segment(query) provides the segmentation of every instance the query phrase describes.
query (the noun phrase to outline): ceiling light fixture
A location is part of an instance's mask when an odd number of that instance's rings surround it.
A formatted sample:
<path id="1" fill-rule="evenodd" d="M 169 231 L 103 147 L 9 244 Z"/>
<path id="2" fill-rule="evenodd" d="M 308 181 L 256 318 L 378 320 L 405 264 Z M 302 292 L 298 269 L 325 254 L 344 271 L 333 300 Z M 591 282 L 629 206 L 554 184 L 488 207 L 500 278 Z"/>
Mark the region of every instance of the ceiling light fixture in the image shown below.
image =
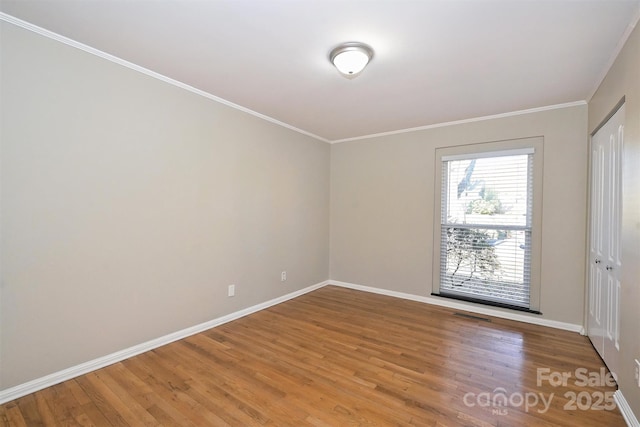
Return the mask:
<path id="1" fill-rule="evenodd" d="M 350 79 L 356 77 L 366 66 L 372 58 L 374 53 L 372 48 L 363 43 L 355 42 L 349 42 L 339 45 L 330 52 L 330 61 L 338 70 L 343 76 Z"/>

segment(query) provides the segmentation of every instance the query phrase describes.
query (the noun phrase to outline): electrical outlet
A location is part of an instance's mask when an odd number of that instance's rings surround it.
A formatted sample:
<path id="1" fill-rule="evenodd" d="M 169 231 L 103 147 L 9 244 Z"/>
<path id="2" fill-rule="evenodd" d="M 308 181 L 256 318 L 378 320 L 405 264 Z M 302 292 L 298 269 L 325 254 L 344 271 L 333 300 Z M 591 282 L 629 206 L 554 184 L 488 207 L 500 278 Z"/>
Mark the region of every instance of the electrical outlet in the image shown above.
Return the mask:
<path id="1" fill-rule="evenodd" d="M 234 286 L 233 284 L 228 286 L 228 297 L 233 297 L 235 294 L 235 284 Z"/>
<path id="2" fill-rule="evenodd" d="M 281 281 L 283 282 L 287 280 L 287 273 L 286 271 L 282 271 L 281 276 Z"/>
<path id="3" fill-rule="evenodd" d="M 640 387 L 640 359 L 635 359 L 636 366 L 635 367 L 635 378 L 637 382 L 638 387 Z"/>

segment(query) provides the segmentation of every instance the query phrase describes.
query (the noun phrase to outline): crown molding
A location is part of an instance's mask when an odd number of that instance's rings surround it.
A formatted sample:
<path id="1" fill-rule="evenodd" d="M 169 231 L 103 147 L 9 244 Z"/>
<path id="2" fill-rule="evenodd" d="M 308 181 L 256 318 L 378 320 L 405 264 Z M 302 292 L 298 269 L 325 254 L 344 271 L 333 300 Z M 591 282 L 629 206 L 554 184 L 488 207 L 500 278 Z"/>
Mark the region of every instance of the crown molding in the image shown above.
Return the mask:
<path id="1" fill-rule="evenodd" d="M 585 100 L 521 110 L 510 112 L 439 123 L 347 138 L 331 140 L 296 127 L 219 97 L 212 94 L 115 56 L 38 26 L 0 11 L 0 21 L 4 21 L 40 35 L 59 42 L 117 64 L 193 93 L 208 99 L 293 131 L 326 143 L 335 144 L 339 143 L 359 141 L 381 137 L 451 126 L 509 117 L 582 105 L 586 105 L 593 96 L 604 79 L 640 19 L 640 7 L 638 7 L 631 22 L 627 27 L 616 48 L 612 54 L 608 63 L 593 89 L 589 93 Z"/>
<path id="2" fill-rule="evenodd" d="M 587 100 L 578 101 L 534 108 L 510 112 L 453 121 L 434 124 L 398 130 L 379 133 L 361 136 L 329 141 L 332 144 L 357 141 L 385 136 L 389 136 L 412 132 L 464 124 L 516 116 L 540 112 L 573 107 L 587 105 Z"/>
<path id="3" fill-rule="evenodd" d="M 640 3 L 637 7 L 629 24 L 626 28 L 610 57 L 606 65 L 602 71 L 594 86 L 589 93 L 586 99 L 589 103 L 609 72 L 630 36 L 633 31 L 640 20 Z"/>
<path id="4" fill-rule="evenodd" d="M 330 142 L 329 140 L 314 134 L 298 128 L 224 99 L 207 92 L 161 74 L 135 64 L 113 55 L 74 40 L 51 31 L 22 20 L 6 13 L 0 11 L 0 20 L 72 47 L 151 77 L 180 88 L 213 101 L 224 105 L 285 128 L 326 143 Z"/>

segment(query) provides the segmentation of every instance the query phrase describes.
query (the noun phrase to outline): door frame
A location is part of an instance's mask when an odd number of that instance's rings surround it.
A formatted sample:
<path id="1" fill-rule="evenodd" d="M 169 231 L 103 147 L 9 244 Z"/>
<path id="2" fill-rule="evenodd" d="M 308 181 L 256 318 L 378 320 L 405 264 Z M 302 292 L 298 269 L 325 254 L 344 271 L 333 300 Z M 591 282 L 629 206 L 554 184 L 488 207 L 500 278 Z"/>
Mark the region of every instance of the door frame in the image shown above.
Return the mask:
<path id="1" fill-rule="evenodd" d="M 585 253 L 585 271 L 584 304 L 583 328 L 582 335 L 589 337 L 589 314 L 590 276 L 590 266 L 591 262 L 590 257 L 591 248 L 590 244 L 591 240 L 592 203 L 593 185 L 592 187 L 593 161 L 592 157 L 593 147 L 593 137 L 619 110 L 625 103 L 627 97 L 623 96 L 597 126 L 590 132 L 589 137 L 587 151 L 588 149 L 587 166 L 587 218 L 585 234 L 586 238 Z"/>

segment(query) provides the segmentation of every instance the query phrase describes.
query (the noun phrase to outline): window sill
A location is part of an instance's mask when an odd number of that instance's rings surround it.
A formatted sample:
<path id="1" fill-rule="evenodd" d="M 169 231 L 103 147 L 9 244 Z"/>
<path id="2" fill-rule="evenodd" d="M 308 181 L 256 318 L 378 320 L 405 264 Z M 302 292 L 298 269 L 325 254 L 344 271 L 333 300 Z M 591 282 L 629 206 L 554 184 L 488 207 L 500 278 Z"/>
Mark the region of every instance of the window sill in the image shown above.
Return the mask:
<path id="1" fill-rule="evenodd" d="M 524 307 L 503 303 L 478 299 L 472 297 L 468 297 L 456 295 L 441 294 L 433 293 L 430 295 L 433 296 L 457 300 L 490 306 L 501 308 L 504 308 L 516 311 L 525 312 L 538 315 L 542 315 L 541 311 L 534 310 Z"/>

